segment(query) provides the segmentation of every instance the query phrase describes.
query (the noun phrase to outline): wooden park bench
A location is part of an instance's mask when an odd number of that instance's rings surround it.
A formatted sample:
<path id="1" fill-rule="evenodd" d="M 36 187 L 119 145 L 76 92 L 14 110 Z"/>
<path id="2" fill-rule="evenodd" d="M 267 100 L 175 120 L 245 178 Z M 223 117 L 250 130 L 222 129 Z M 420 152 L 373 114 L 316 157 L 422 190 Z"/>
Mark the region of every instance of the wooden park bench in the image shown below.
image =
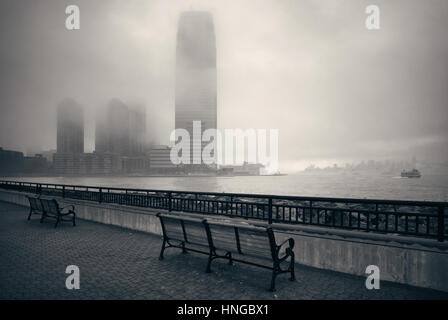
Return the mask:
<path id="1" fill-rule="evenodd" d="M 295 259 L 293 250 L 294 241 L 291 237 L 277 246 L 274 233 L 271 227 L 256 227 L 247 225 L 212 222 L 206 220 L 158 213 L 162 228 L 163 236 L 162 247 L 159 258 L 163 259 L 165 249 L 172 247 L 181 249 L 184 253 L 191 251 L 208 255 L 206 272 L 211 272 L 211 265 L 214 259 L 227 259 L 230 265 L 235 261 L 272 270 L 270 290 L 275 292 L 275 281 L 278 274 L 285 273 L 290 273 L 290 281 L 295 280 L 294 267 Z M 287 263 L 287 267 L 282 266 Z"/>
<path id="2" fill-rule="evenodd" d="M 42 211 L 42 216 L 40 222 L 42 223 L 45 218 L 49 218 L 56 219 L 56 222 L 54 226 L 56 228 L 59 222 L 64 221 L 72 221 L 73 226 L 77 225 L 75 222 L 76 215 L 75 210 L 75 206 L 71 205 L 64 207 L 60 207 L 58 203 L 55 199 L 42 199 L 41 197 L 40 201 L 42 206 L 43 213 Z M 73 216 L 69 219 L 65 219 L 65 217 L 70 215 Z"/>
<path id="3" fill-rule="evenodd" d="M 37 214 L 41 215 L 43 214 L 43 210 L 40 198 L 27 196 L 28 200 L 29 200 L 30 208 L 29 214 L 27 220 L 30 220 L 32 215 L 33 214 Z"/>

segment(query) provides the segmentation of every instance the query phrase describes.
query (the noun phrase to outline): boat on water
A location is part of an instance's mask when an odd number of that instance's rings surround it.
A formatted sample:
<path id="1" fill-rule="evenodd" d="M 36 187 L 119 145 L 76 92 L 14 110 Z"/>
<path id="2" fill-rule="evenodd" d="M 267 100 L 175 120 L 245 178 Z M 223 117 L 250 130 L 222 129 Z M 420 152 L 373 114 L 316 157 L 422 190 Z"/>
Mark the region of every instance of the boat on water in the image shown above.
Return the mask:
<path id="1" fill-rule="evenodd" d="M 408 178 L 420 178 L 421 176 L 421 175 L 420 171 L 414 168 L 415 169 L 409 170 L 411 171 L 403 170 L 401 173 L 401 177 Z"/>

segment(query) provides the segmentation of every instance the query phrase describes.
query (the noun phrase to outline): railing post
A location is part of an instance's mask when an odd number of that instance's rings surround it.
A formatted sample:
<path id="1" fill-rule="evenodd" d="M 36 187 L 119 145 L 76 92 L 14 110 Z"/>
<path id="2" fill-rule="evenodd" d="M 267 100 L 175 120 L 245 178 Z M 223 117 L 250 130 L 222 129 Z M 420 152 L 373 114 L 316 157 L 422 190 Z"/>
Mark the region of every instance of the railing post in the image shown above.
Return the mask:
<path id="1" fill-rule="evenodd" d="M 172 194 L 170 191 L 168 194 L 168 211 L 171 212 L 172 210 Z"/>
<path id="2" fill-rule="evenodd" d="M 234 198 L 233 196 L 234 195 L 230 196 L 230 215 L 234 214 L 233 213 L 233 204 Z M 227 207 L 226 209 L 226 214 L 227 212 Z"/>
<path id="3" fill-rule="evenodd" d="M 268 223 L 271 224 L 272 224 L 272 198 L 269 198 L 268 213 Z"/>
<path id="4" fill-rule="evenodd" d="M 313 202 L 311 199 L 309 202 L 310 218 L 309 223 L 312 224 L 313 216 Z M 303 222 L 306 223 L 305 213 L 304 212 L 303 218 Z M 319 209 L 317 214 L 318 216 L 319 218 Z M 325 215 L 325 220 L 328 220 L 326 218 L 326 213 Z M 331 216 L 334 217 L 334 216 L 335 215 Z M 326 221 L 325 222 L 326 225 Z"/>
<path id="5" fill-rule="evenodd" d="M 62 197 L 65 198 L 65 184 L 62 188 Z"/>
<path id="6" fill-rule="evenodd" d="M 438 241 L 443 242 L 444 240 L 445 227 L 444 210 L 445 209 L 443 206 L 439 206 L 438 209 Z"/>
<path id="7" fill-rule="evenodd" d="M 103 202 L 102 201 L 102 188 L 99 188 L 99 203 Z"/>

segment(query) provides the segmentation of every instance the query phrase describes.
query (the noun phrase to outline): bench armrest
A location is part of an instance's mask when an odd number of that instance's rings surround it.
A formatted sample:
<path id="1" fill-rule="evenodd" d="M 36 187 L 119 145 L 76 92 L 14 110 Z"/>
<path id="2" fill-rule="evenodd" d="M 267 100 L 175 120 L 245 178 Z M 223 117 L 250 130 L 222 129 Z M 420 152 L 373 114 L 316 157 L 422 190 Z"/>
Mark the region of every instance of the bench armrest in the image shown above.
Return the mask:
<path id="1" fill-rule="evenodd" d="M 286 259 L 288 257 L 292 255 L 293 250 L 295 243 L 294 239 L 293 238 L 289 238 L 282 242 L 281 244 L 276 246 L 277 252 L 277 256 L 280 261 L 282 261 Z M 280 257 L 280 251 L 283 246 L 288 243 L 289 245 L 285 250 L 285 255 L 282 257 Z"/>
<path id="2" fill-rule="evenodd" d="M 289 243 L 289 247 L 290 249 L 294 248 L 295 242 L 293 238 L 288 238 L 290 239 L 287 239 L 284 241 L 279 245 L 276 247 L 279 249 L 284 245 L 287 243 Z"/>
<path id="3" fill-rule="evenodd" d="M 61 211 L 68 208 L 72 208 L 67 210 L 72 211 L 73 211 L 74 213 L 75 209 L 74 205 L 68 205 L 60 208 Z"/>

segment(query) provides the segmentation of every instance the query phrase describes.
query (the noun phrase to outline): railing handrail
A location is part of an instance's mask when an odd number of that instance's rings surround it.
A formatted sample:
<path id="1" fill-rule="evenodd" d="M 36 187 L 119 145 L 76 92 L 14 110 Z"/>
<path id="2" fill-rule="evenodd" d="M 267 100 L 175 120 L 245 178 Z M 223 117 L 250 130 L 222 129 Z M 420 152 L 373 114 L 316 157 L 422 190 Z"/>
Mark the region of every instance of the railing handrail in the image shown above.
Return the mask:
<path id="1" fill-rule="evenodd" d="M 402 200 L 380 199 L 350 198 L 325 197 L 305 196 L 277 195 L 237 193 L 192 191 L 176 190 L 154 189 L 125 188 L 102 186 L 76 185 L 34 182 L 22 181 L 0 180 L 0 184 L 8 183 L 21 184 L 27 184 L 32 185 L 61 187 L 93 189 L 98 189 L 106 190 L 154 193 L 171 193 L 201 195 L 234 197 L 281 200 L 300 201 L 325 202 L 353 203 L 372 204 L 400 205 L 436 207 L 448 207 L 448 202 L 420 200 Z"/>
<path id="2" fill-rule="evenodd" d="M 405 235 L 418 235 L 436 239 L 442 242 L 448 237 L 447 213 L 448 203 L 436 201 L 394 200 L 314 197 L 270 195 L 258 194 L 205 192 L 191 191 L 162 190 L 61 184 L 4 180 L 0 180 L 0 187 L 39 194 L 51 194 L 60 195 L 64 198 L 82 199 L 91 201 L 122 204 L 147 207 L 172 211 L 193 212 L 205 214 L 214 214 L 267 220 L 269 224 L 276 222 L 336 227 L 342 229 L 362 230 L 376 232 L 390 232 Z M 412 212 L 403 212 L 400 207 L 413 207 Z M 393 206 L 393 210 L 385 210 L 379 206 Z M 336 205 L 335 207 L 319 205 L 319 202 Z M 186 197 L 173 197 L 173 195 L 189 195 Z M 218 198 L 197 197 L 202 196 L 214 196 Z M 253 199 L 263 199 L 263 202 L 257 202 Z M 251 201 L 240 201 L 240 199 L 252 199 Z M 426 209 L 414 211 L 420 207 Z M 429 214 L 428 209 L 435 210 Z M 281 200 L 276 203 L 272 200 Z M 355 203 L 357 206 L 348 206 Z"/>

